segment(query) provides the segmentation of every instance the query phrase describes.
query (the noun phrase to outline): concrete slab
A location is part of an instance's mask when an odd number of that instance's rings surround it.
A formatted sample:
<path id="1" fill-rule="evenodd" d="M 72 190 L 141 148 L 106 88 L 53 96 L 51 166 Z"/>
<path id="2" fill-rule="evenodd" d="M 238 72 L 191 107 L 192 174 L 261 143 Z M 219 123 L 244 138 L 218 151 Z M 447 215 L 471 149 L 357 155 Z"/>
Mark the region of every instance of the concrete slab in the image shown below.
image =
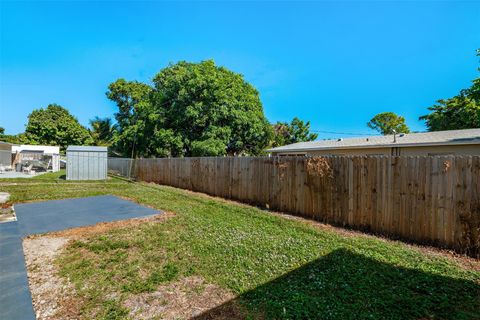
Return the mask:
<path id="1" fill-rule="evenodd" d="M 0 179 L 4 179 L 23 178 L 31 178 L 40 175 L 44 174 L 47 172 L 43 172 L 29 173 L 31 174 L 20 172 L 12 171 L 8 171 L 6 172 L 1 172 L 0 175 Z"/>
<path id="2" fill-rule="evenodd" d="M 25 320 L 35 319 L 28 283 L 22 245 L 22 238 L 32 234 L 37 234 L 96 224 L 97 223 L 144 217 L 160 213 L 159 211 L 139 205 L 135 203 L 112 196 L 99 196 L 95 197 L 81 198 L 38 202 L 14 205 L 18 221 L 0 224 L 0 319 Z"/>
<path id="3" fill-rule="evenodd" d="M 0 285 L 1 289 L 0 294 L 0 319 L 17 319 L 26 320 L 35 319 L 35 316 L 31 300 L 22 246 L 22 240 L 17 222 L 6 223 L 0 224 Z"/>
<path id="4" fill-rule="evenodd" d="M 19 204 L 14 206 L 22 237 L 29 235 L 56 231 L 83 226 L 95 224 L 101 222 L 115 221 L 158 214 L 158 211 L 114 196 L 107 195 L 105 196 L 99 196 L 83 198 L 58 200 Z"/>

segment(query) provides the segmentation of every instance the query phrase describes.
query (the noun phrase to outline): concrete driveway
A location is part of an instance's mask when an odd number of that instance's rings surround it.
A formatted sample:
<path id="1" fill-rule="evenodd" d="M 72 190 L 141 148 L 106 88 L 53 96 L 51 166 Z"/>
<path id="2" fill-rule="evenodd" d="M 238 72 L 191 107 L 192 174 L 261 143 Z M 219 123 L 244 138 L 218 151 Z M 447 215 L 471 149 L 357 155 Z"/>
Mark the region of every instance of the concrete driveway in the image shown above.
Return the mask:
<path id="1" fill-rule="evenodd" d="M 0 224 L 0 319 L 18 320 L 23 319 L 28 320 L 35 319 L 28 282 L 22 245 L 22 238 L 29 235 L 43 233 L 96 224 L 97 223 L 144 217 L 159 214 L 160 212 L 114 196 L 97 196 L 92 197 L 38 202 L 14 205 L 18 221 Z"/>

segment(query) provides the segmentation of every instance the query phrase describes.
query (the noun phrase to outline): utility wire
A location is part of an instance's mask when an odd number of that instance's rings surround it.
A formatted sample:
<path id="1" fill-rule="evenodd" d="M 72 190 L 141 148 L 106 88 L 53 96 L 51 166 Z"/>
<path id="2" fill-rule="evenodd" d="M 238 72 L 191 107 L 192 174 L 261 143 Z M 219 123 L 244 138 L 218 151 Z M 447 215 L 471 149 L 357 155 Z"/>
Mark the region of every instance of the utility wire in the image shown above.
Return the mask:
<path id="1" fill-rule="evenodd" d="M 359 135 L 368 136 L 372 136 L 373 134 L 360 133 L 356 133 L 340 132 L 329 131 L 315 130 L 310 130 L 311 132 L 320 133 L 334 134 L 345 135 Z"/>

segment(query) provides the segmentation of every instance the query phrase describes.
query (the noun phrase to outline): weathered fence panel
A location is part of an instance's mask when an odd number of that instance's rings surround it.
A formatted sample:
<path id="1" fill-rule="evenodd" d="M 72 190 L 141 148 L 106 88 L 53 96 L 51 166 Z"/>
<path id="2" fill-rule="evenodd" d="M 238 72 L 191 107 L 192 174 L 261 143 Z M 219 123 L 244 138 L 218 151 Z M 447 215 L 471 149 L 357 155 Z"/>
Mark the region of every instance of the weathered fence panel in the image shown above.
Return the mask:
<path id="1" fill-rule="evenodd" d="M 275 210 L 283 211 L 324 222 L 396 236 L 418 242 L 425 242 L 454 249 L 478 256 L 480 252 L 480 156 L 397 157 L 375 156 L 365 157 L 356 156 L 352 157 L 222 157 L 151 159 L 135 159 L 130 173 L 131 159 L 109 161 L 109 168 L 133 176 L 138 180 L 163 184 L 255 204 Z"/>

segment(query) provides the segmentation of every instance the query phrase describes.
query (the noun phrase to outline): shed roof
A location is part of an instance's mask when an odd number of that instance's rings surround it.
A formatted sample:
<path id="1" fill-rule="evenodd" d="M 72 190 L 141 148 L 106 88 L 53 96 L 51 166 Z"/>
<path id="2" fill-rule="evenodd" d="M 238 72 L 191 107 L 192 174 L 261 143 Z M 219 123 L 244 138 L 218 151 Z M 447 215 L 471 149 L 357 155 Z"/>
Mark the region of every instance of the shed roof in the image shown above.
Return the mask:
<path id="1" fill-rule="evenodd" d="M 66 151 L 74 151 L 93 152 L 107 152 L 107 149 L 109 148 L 102 146 L 76 146 L 70 145 L 72 146 L 68 146 Z"/>
<path id="2" fill-rule="evenodd" d="M 396 142 L 394 142 L 394 135 L 360 137 L 352 138 L 326 140 L 306 142 L 301 142 L 274 148 L 267 150 L 269 152 L 296 152 L 322 150 L 347 149 L 370 148 L 395 147 L 406 147 L 423 146 L 446 145 L 480 144 L 480 128 L 476 129 L 452 130 L 445 131 L 427 132 L 418 133 L 400 134 L 396 134 Z"/>

